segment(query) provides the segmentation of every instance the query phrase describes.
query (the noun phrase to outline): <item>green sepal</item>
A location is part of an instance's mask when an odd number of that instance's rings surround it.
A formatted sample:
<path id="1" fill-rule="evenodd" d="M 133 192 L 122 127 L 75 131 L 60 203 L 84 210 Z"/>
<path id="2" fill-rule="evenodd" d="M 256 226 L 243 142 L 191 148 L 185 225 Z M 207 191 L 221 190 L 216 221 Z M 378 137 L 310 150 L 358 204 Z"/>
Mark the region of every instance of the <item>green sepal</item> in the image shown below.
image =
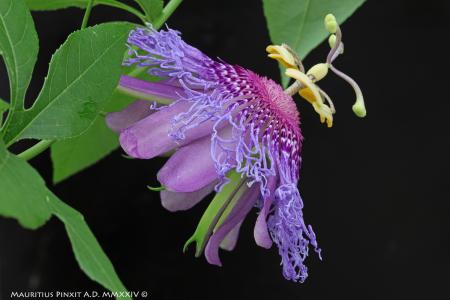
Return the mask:
<path id="1" fill-rule="evenodd" d="M 247 189 L 247 187 L 245 186 L 241 186 L 236 192 L 233 196 L 231 200 L 228 204 L 223 212 L 214 228 L 213 233 L 219 228 L 228 217 L 237 203 L 238 201 Z"/>
<path id="2" fill-rule="evenodd" d="M 238 188 L 242 183 L 241 174 L 232 169 L 227 176 L 230 180 L 222 189 L 219 193 L 216 194 L 200 220 L 194 233 L 185 244 L 182 251 L 185 252 L 191 243 L 196 242 L 196 249 L 195 256 L 199 257 L 205 248 L 207 240 L 220 220 L 229 205 L 233 200 Z"/>

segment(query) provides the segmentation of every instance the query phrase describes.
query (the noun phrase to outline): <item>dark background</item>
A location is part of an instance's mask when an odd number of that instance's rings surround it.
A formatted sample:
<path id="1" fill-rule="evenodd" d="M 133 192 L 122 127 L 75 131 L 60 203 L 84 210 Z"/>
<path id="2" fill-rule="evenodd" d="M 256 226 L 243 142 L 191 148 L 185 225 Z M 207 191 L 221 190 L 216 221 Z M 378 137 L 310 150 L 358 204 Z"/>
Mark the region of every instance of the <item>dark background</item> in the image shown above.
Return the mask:
<path id="1" fill-rule="evenodd" d="M 245 221 L 235 252 L 221 252 L 223 268 L 208 265 L 203 257 L 196 260 L 191 250 L 187 255 L 182 253 L 182 245 L 194 230 L 207 201 L 186 212 L 172 214 L 162 209 L 157 196 L 146 189 L 146 184 L 156 184 L 155 174 L 165 160 L 161 158 L 145 161 L 123 159 L 119 149 L 96 165 L 54 187 L 55 193 L 71 205 L 81 211 L 129 290 L 148 290 L 152 299 L 252 299 L 450 299 L 449 195 L 448 191 L 450 144 L 450 102 L 445 92 L 449 85 L 447 71 L 449 66 L 448 49 L 450 5 L 443 1 L 381 1 L 369 0 L 343 26 L 346 53 L 335 64 L 357 79 L 364 92 L 368 110 L 368 117 L 362 121 L 352 114 L 351 107 L 354 97 L 348 85 L 331 75 L 321 85 L 334 99 L 338 110 L 332 130 L 323 126 L 310 106 L 304 102 L 299 103 L 305 139 L 300 187 L 304 200 L 306 221 L 314 226 L 324 257 L 322 263 L 314 254 L 306 261 L 311 275 L 304 285 L 283 280 L 276 247 L 268 251 L 255 246 L 252 233 L 256 212 Z M 170 27 L 182 30 L 185 40 L 212 56 L 217 56 L 276 79 L 278 75 L 277 63 L 267 58 L 264 49 L 269 42 L 260 0 L 229 0 L 225 1 L 185 1 L 169 21 Z M 76 264 L 63 225 L 54 219 L 37 231 L 23 230 L 14 220 L 0 219 L 1 299 L 7 299 L 10 291 L 80 291 L 103 290 L 100 286 L 90 281 Z M 33 13 L 40 39 L 41 48 L 29 98 L 33 99 L 40 89 L 51 54 L 81 22 L 82 10 L 68 9 L 63 11 Z M 90 23 L 116 19 L 136 20 L 115 9 L 100 7 L 94 9 Z M 52 165 L 46 153 L 31 162 L 50 183 Z M 307 66 L 323 61 L 328 49 L 325 43 L 305 59 Z M 7 79 L 2 71 L 2 97 L 7 89 Z"/>

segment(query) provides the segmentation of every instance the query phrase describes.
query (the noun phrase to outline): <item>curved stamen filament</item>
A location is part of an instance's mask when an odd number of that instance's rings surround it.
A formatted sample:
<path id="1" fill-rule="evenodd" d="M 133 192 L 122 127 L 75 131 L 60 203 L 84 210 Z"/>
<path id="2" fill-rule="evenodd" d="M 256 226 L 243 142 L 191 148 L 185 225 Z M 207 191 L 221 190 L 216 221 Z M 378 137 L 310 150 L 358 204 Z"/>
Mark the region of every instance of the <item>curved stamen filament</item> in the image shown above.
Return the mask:
<path id="1" fill-rule="evenodd" d="M 287 88 L 286 88 L 284 92 L 289 95 L 292 96 L 296 94 L 297 92 L 305 87 L 302 83 L 296 80 L 296 81 Z"/>
<path id="2" fill-rule="evenodd" d="M 300 58 L 296 52 L 288 45 L 283 43 L 282 46 L 292 55 L 299 70 L 304 73 L 305 71 L 304 65 L 303 64 Z"/>
<path id="3" fill-rule="evenodd" d="M 323 96 L 327 102 L 330 108 L 332 113 L 335 114 L 336 112 L 335 107 L 331 99 L 327 93 L 319 87 L 318 88 L 319 92 L 321 96 Z"/>

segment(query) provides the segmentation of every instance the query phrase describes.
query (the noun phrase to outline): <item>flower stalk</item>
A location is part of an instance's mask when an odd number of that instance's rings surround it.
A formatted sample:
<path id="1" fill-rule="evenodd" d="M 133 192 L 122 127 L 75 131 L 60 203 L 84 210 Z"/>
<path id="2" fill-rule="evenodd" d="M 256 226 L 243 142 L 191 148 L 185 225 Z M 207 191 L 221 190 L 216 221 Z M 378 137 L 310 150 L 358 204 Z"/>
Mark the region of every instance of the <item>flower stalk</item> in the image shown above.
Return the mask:
<path id="1" fill-rule="evenodd" d="M 158 18 L 154 23 L 153 26 L 154 28 L 159 29 L 167 20 L 173 13 L 178 7 L 181 4 L 182 0 L 170 0 L 164 8 L 161 15 Z"/>

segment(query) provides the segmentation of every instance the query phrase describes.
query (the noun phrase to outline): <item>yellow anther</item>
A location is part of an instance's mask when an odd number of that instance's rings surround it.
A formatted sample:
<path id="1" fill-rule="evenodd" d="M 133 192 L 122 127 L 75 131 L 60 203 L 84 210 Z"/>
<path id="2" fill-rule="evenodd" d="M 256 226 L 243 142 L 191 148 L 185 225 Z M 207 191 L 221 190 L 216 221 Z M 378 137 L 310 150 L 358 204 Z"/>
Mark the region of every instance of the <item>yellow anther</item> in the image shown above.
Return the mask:
<path id="1" fill-rule="evenodd" d="M 312 104 L 312 103 L 316 101 L 316 99 L 311 89 L 307 88 L 304 88 L 299 91 L 300 96 L 305 99 Z"/>
<path id="2" fill-rule="evenodd" d="M 307 75 L 313 76 L 314 77 L 314 81 L 318 81 L 322 79 L 327 75 L 328 71 L 328 64 L 324 63 L 319 63 L 310 68 L 307 72 Z"/>
<path id="3" fill-rule="evenodd" d="M 290 68 L 288 68 L 285 73 L 287 76 L 292 78 L 300 82 L 305 87 L 310 89 L 310 91 L 316 100 L 316 102 L 319 98 L 321 101 L 321 97 L 318 89 L 310 78 L 305 74 L 296 69 Z"/>
<path id="4" fill-rule="evenodd" d="M 315 102 L 312 104 L 315 111 L 319 114 L 321 123 L 323 123 L 326 121 L 328 129 L 329 127 L 330 129 L 333 125 L 333 118 L 331 109 L 326 105 L 323 103 L 317 102 Z"/>
<path id="5" fill-rule="evenodd" d="M 319 114 L 321 122 L 323 123 L 326 121 L 328 127 L 332 127 L 333 121 L 332 111 L 328 106 L 324 104 L 323 100 L 317 87 L 309 77 L 305 74 L 296 69 L 288 68 L 285 73 L 289 77 L 293 78 L 302 84 L 305 87 L 299 91 L 300 96 L 304 97 L 307 101 L 311 103 L 315 111 Z"/>
<path id="6" fill-rule="evenodd" d="M 269 53 L 268 56 L 269 57 L 276 60 L 280 63 L 287 68 L 293 68 L 297 69 L 297 65 L 294 57 L 287 49 L 282 46 L 278 45 L 269 45 L 265 50 Z"/>
<path id="7" fill-rule="evenodd" d="M 325 29 L 326 27 L 327 31 L 333 34 L 336 33 L 338 26 L 336 19 L 333 14 L 327 14 L 324 21 Z"/>
<path id="8" fill-rule="evenodd" d="M 334 48 L 336 43 L 336 35 L 332 34 L 329 37 L 328 41 L 330 48 Z"/>

